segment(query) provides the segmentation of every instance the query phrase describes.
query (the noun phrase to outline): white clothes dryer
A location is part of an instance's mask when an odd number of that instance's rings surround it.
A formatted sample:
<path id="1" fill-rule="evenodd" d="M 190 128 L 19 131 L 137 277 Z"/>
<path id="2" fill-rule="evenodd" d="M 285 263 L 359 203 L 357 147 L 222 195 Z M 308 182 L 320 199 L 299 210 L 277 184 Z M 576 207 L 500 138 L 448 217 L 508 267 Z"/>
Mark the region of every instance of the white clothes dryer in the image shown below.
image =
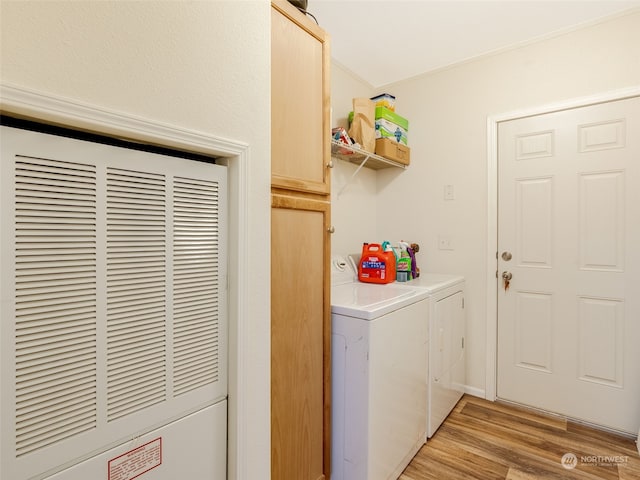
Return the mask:
<path id="1" fill-rule="evenodd" d="M 466 380 L 465 355 L 465 281 L 463 276 L 426 273 L 414 280 L 395 284 L 398 288 L 405 287 L 411 290 L 420 289 L 429 295 L 429 310 L 425 320 L 428 325 L 429 346 L 428 351 L 428 366 L 427 437 L 431 438 L 462 396 L 464 392 Z"/>

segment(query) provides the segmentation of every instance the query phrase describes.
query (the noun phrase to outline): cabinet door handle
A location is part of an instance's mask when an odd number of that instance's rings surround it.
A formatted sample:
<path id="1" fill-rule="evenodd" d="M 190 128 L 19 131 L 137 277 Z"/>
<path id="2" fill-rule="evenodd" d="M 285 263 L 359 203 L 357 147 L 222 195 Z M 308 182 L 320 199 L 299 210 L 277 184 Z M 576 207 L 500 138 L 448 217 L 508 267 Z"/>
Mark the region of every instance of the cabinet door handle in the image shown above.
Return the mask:
<path id="1" fill-rule="evenodd" d="M 327 232 L 331 234 L 335 233 L 335 228 L 336 227 L 332 226 L 328 228 L 327 227 Z"/>
<path id="2" fill-rule="evenodd" d="M 333 160 L 330 160 L 326 165 L 327 168 L 333 168 L 334 166 Z"/>

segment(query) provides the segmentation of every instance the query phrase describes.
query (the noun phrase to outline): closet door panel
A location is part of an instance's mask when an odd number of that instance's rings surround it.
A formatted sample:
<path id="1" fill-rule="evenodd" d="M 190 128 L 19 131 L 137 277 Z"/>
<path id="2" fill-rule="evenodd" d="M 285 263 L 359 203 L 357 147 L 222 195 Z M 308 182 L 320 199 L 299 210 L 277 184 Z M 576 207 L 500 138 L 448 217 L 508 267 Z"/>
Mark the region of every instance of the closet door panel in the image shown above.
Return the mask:
<path id="1" fill-rule="evenodd" d="M 329 306 L 325 294 L 325 267 L 328 251 L 325 246 L 327 234 L 329 203 L 274 195 L 272 203 L 271 267 L 272 271 L 271 297 L 272 401 L 272 479 L 287 479 L 314 480 L 324 478 L 324 459 L 328 417 L 329 367 Z"/>
<path id="2" fill-rule="evenodd" d="M 272 105 L 271 113 L 272 139 L 272 186 L 313 193 L 328 194 L 330 186 L 327 165 L 330 159 L 329 142 L 330 137 L 329 112 L 328 40 L 324 32 L 316 26 L 304 21 L 281 6 L 275 6 L 272 10 Z"/>

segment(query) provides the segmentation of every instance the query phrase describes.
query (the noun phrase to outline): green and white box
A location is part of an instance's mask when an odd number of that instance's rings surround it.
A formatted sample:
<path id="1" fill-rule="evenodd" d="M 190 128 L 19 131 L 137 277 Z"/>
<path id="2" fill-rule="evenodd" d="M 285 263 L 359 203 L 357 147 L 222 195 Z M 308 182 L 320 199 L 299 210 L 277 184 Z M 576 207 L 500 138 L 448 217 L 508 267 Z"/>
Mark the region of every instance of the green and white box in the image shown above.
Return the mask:
<path id="1" fill-rule="evenodd" d="M 376 138 L 388 138 L 393 139 L 398 142 L 407 145 L 408 141 L 408 120 L 392 111 L 384 107 L 376 107 L 375 112 L 375 126 Z"/>

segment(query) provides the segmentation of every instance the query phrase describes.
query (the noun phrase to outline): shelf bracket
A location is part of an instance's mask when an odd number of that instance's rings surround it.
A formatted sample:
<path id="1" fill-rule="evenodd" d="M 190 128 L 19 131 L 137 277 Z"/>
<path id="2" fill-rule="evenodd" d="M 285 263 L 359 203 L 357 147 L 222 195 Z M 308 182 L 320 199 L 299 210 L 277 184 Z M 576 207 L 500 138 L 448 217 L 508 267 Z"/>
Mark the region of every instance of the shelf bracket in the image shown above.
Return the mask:
<path id="1" fill-rule="evenodd" d="M 331 139 L 332 157 L 346 160 L 352 163 L 358 163 L 358 166 L 349 179 L 340 189 L 337 194 L 338 198 L 366 164 L 370 159 L 375 161 L 377 165 L 371 168 L 377 169 L 387 167 L 393 167 L 407 169 L 406 165 L 386 158 L 356 147 L 352 145 L 348 145 L 336 139 Z M 353 154 L 340 154 L 344 150 L 350 150 Z"/>
<path id="2" fill-rule="evenodd" d="M 337 194 L 338 199 L 340 196 L 364 166 L 369 159 L 371 155 L 366 155 L 364 159 L 358 166 L 349 179 L 340 189 Z"/>

